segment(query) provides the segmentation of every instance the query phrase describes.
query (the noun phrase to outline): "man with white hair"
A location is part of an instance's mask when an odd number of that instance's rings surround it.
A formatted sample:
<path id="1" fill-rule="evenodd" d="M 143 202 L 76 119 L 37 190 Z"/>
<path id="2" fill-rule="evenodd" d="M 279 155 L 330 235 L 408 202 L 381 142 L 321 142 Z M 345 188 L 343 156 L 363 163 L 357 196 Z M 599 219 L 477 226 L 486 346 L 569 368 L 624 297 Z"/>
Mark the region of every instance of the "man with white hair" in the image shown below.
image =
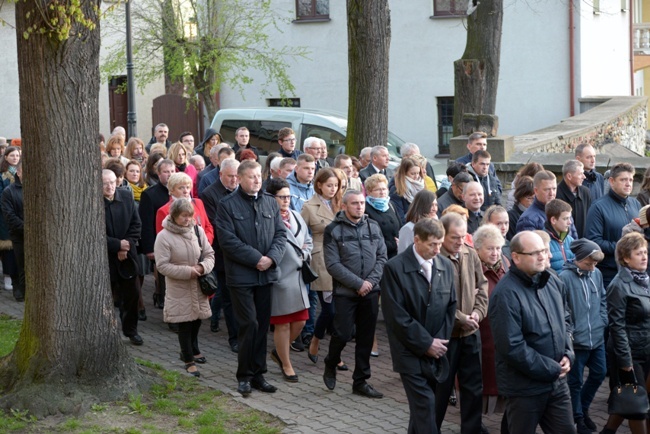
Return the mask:
<path id="1" fill-rule="evenodd" d="M 111 133 L 111 136 L 120 136 L 124 139 L 126 139 L 126 132 L 124 127 L 120 126 L 116 126 Z"/>
<path id="2" fill-rule="evenodd" d="M 465 207 L 469 213 L 469 218 L 467 224 L 467 229 L 468 233 L 473 234 L 478 228 L 483 217 L 481 209 L 484 203 L 484 191 L 482 185 L 478 182 L 472 181 L 465 184 L 463 191 L 463 199 Z"/>
<path id="3" fill-rule="evenodd" d="M 371 160 L 370 153 L 371 155 L 372 147 L 364 147 L 360 152 L 359 156 L 359 160 L 363 169 L 364 168 L 366 167 L 370 164 Z"/>
<path id="4" fill-rule="evenodd" d="M 377 173 L 380 173 L 386 176 L 386 178 L 390 181 L 394 174 L 393 170 L 388 167 L 390 160 L 390 156 L 388 150 L 385 146 L 374 146 L 370 153 L 371 160 L 370 164 L 359 172 L 359 177 L 364 183 L 367 178 Z"/>
<path id="5" fill-rule="evenodd" d="M 329 164 L 325 161 L 320 159 L 323 151 L 326 147 L 325 141 L 319 138 L 315 137 L 309 137 L 304 140 L 303 147 L 304 152 L 314 157 L 316 165 L 314 176 L 322 167 L 329 167 Z"/>

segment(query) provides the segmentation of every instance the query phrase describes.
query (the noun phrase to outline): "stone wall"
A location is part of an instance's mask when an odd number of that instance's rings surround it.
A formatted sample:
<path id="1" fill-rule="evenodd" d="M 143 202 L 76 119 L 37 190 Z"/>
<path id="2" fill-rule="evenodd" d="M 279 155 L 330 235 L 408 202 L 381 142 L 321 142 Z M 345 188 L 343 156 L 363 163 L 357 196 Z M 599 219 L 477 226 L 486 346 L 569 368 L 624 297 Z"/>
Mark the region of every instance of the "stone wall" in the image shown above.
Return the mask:
<path id="1" fill-rule="evenodd" d="M 647 151 L 645 142 L 647 119 L 647 97 L 612 97 L 602 104 L 581 114 L 564 120 L 560 123 L 537 131 L 515 137 L 515 152 L 532 153 L 573 153 L 576 146 L 582 143 L 589 143 L 600 152 L 605 145 L 618 144 L 643 157 Z"/>

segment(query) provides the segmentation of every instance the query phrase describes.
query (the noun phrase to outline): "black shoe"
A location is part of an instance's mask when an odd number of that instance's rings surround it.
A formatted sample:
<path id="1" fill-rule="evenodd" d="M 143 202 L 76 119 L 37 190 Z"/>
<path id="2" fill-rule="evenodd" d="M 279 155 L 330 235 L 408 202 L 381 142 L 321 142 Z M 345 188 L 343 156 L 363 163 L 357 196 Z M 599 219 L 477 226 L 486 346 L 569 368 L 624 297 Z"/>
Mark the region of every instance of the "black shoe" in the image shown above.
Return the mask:
<path id="1" fill-rule="evenodd" d="M 337 365 L 336 369 L 340 371 L 347 371 L 349 370 L 348 366 L 344 363 L 343 364 Z"/>
<path id="2" fill-rule="evenodd" d="M 129 336 L 128 337 L 129 339 L 132 344 L 138 346 L 143 345 L 143 339 L 137 334 Z"/>
<path id="3" fill-rule="evenodd" d="M 480 434 L 490 434 L 490 433 L 487 427 L 482 423 L 481 422 Z"/>
<path id="4" fill-rule="evenodd" d="M 251 383 L 248 381 L 240 381 L 238 385 L 237 392 L 238 392 L 244 397 L 248 397 L 251 393 Z"/>
<path id="5" fill-rule="evenodd" d="M 13 295 L 16 301 L 19 302 L 24 302 L 25 298 L 24 294 L 22 291 L 14 290 L 13 293 Z"/>
<path id="6" fill-rule="evenodd" d="M 251 387 L 257 390 L 267 393 L 275 393 L 277 390 L 277 388 L 269 383 L 262 377 L 261 377 L 257 379 L 253 379 L 250 383 Z"/>
<path id="7" fill-rule="evenodd" d="M 190 374 L 195 377 L 200 377 L 200 373 L 198 370 L 198 369 L 194 371 L 190 371 L 189 368 L 194 367 L 196 368 L 195 362 L 185 363 L 185 370 Z"/>
<path id="8" fill-rule="evenodd" d="M 141 321 L 146 321 L 147 319 L 146 311 L 145 309 L 138 311 L 138 320 Z"/>
<path id="9" fill-rule="evenodd" d="M 154 307 L 161 309 L 165 308 L 164 307 L 164 296 L 162 296 L 159 294 L 153 294 L 153 303 Z"/>
<path id="10" fill-rule="evenodd" d="M 583 420 L 586 427 L 589 428 L 592 432 L 596 432 L 597 428 L 596 424 L 590 419 L 588 412 L 583 409 Z"/>
<path id="11" fill-rule="evenodd" d="M 179 333 L 179 327 L 178 323 L 168 323 L 168 326 L 169 330 L 175 333 Z"/>
<path id="12" fill-rule="evenodd" d="M 307 353 L 309 360 L 315 364 L 318 362 L 318 354 L 314 355 L 312 355 L 308 350 Z"/>
<path id="13" fill-rule="evenodd" d="M 278 354 L 276 349 L 273 349 L 271 352 L 270 356 L 273 361 L 277 364 L 283 372 L 284 375 L 283 367 L 283 364 Z"/>
<path id="14" fill-rule="evenodd" d="M 220 331 L 221 330 L 219 325 L 217 323 L 216 325 L 212 324 L 211 323 L 210 328 L 211 332 L 216 333 Z"/>
<path id="15" fill-rule="evenodd" d="M 329 390 L 334 390 L 334 389 L 336 385 L 336 370 L 333 368 L 331 368 L 326 365 L 324 370 L 323 379 L 324 383 Z"/>
<path id="16" fill-rule="evenodd" d="M 353 387 L 353 393 L 359 395 L 371 398 L 383 398 L 383 394 L 375 390 L 372 386 L 367 383 L 363 383 L 361 386 Z"/>
<path id="17" fill-rule="evenodd" d="M 300 380 L 296 374 L 292 375 L 289 375 L 285 373 L 284 369 L 281 368 L 283 377 L 287 382 L 296 383 Z"/>
<path id="18" fill-rule="evenodd" d="M 292 350 L 298 352 L 303 352 L 305 348 L 305 347 L 300 337 L 299 337 L 294 341 L 290 344 L 291 351 Z"/>
<path id="19" fill-rule="evenodd" d="M 575 420 L 576 424 L 576 428 L 577 434 L 591 434 L 592 430 L 586 426 L 586 425 L 583 418 L 579 418 Z"/>
<path id="20" fill-rule="evenodd" d="M 205 357 L 204 356 L 198 357 L 195 356 L 194 358 L 194 362 L 196 363 L 203 364 L 207 363 L 207 361 Z"/>
<path id="21" fill-rule="evenodd" d="M 238 343 L 234 343 L 230 345 L 231 349 L 232 352 L 234 353 L 238 353 L 239 347 L 238 348 Z"/>
<path id="22" fill-rule="evenodd" d="M 304 346 L 309 347 L 310 344 L 313 336 L 312 334 L 303 334 L 301 338 Z"/>

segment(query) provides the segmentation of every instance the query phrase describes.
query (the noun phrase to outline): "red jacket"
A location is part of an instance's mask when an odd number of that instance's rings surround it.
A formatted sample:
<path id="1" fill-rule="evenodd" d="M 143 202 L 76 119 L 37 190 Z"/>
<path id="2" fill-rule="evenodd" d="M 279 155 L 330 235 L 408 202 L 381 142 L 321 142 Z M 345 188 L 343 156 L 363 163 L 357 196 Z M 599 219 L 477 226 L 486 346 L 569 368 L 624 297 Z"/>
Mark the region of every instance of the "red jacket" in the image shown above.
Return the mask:
<path id="1" fill-rule="evenodd" d="M 200 199 L 196 199 L 192 198 L 192 203 L 194 207 L 194 218 L 197 224 L 202 227 L 210 244 L 212 244 L 214 237 L 214 230 L 207 216 L 203 203 Z M 156 235 L 163 230 L 162 223 L 164 219 L 169 213 L 169 212 L 172 201 L 170 198 L 170 201 L 157 210 L 156 215 L 156 223 L 155 221 Z"/>

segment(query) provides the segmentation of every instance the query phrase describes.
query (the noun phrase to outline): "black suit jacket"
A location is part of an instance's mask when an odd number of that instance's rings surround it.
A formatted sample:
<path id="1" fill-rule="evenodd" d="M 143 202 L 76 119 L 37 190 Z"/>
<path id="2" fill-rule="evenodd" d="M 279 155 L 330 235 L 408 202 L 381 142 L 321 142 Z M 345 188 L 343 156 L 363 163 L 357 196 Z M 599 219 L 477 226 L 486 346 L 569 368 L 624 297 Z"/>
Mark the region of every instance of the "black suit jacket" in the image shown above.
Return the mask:
<path id="1" fill-rule="evenodd" d="M 219 202 L 226 196 L 231 193 L 223 185 L 220 179 L 216 181 L 200 193 L 200 199 L 204 202 L 205 209 L 211 224 L 215 228 L 217 227 L 217 215 Z M 218 236 L 215 229 L 215 235 L 212 245 L 215 255 L 215 263 L 214 268 L 219 272 L 225 272 L 225 267 L 223 253 L 219 245 Z"/>
<path id="2" fill-rule="evenodd" d="M 134 261 L 137 256 L 136 245 L 136 241 L 140 238 L 141 230 L 141 222 L 131 192 L 123 189 L 116 189 L 113 201 L 110 201 L 104 198 L 105 210 L 105 218 L 107 241 L 107 249 L 108 253 L 111 282 L 117 281 L 119 277 L 119 269 L 121 261 L 119 261 L 117 255 L 120 250 L 121 244 L 121 240 L 127 240 L 130 245 L 130 249 L 128 253 L 129 258 Z"/>
<path id="3" fill-rule="evenodd" d="M 409 246 L 405 251 L 388 261 L 385 266 L 380 284 L 381 288 L 381 304 L 386 324 L 393 363 L 393 370 L 400 373 L 423 374 L 423 363 L 431 363 L 432 359 L 425 355 L 434 338 L 449 339 L 453 328 L 456 310 L 456 292 L 453 279 L 454 269 L 451 261 L 439 254 L 433 259 L 431 292 L 429 292 L 429 283 L 423 273 L 413 251 L 413 246 Z"/>
<path id="4" fill-rule="evenodd" d="M 369 177 L 377 173 L 378 173 L 375 169 L 371 162 L 370 164 L 363 169 L 359 172 L 359 177 L 361 181 L 365 183 L 365 180 Z M 393 170 L 389 168 L 385 168 L 385 175 L 389 182 L 392 178 L 393 178 L 394 174 Z"/>
<path id="5" fill-rule="evenodd" d="M 164 205 L 169 201 L 169 195 L 167 187 L 158 183 L 146 189 L 142 192 L 138 212 L 142 226 L 140 246 L 140 252 L 145 254 L 154 252 L 154 245 L 156 236 L 155 225 L 155 219 L 158 209 Z"/>

